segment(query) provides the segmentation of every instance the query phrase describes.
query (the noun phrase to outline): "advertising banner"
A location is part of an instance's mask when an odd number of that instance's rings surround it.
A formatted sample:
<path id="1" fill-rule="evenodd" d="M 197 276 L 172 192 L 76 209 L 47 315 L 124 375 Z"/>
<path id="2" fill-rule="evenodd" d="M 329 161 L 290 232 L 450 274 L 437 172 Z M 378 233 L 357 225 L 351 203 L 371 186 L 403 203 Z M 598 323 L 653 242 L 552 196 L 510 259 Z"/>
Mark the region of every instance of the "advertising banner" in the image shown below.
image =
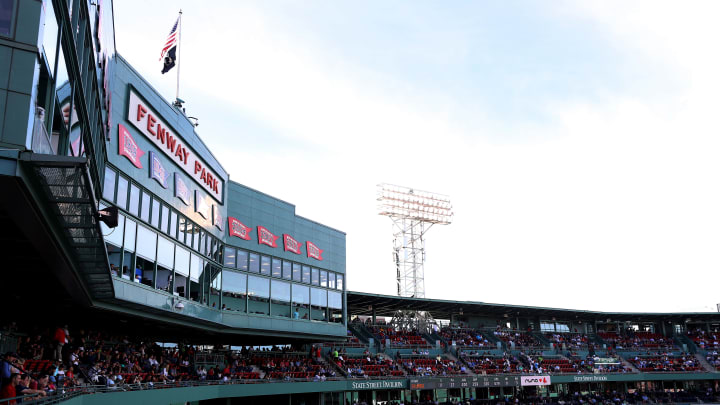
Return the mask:
<path id="1" fill-rule="evenodd" d="M 521 376 L 520 382 L 522 386 L 542 386 L 551 385 L 551 377 L 546 375 L 542 376 Z"/>

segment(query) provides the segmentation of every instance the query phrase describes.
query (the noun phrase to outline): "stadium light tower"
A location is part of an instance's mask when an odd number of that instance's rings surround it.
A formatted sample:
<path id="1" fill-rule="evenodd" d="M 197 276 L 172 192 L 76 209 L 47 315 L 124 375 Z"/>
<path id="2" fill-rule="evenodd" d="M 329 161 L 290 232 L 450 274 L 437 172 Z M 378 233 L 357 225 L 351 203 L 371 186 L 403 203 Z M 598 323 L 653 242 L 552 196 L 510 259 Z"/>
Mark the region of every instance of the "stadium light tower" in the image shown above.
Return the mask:
<path id="1" fill-rule="evenodd" d="M 424 236 L 434 224 L 445 225 L 451 224 L 453 218 L 452 205 L 448 196 L 385 183 L 378 185 L 377 192 L 378 210 L 380 215 L 389 217 L 393 223 L 393 259 L 396 271 L 398 296 L 404 297 L 425 298 L 424 272 L 425 252 Z M 410 313 L 397 314 L 392 323 L 398 318 L 399 328 L 414 327 L 422 329 L 428 328 L 429 314 L 414 312 Z"/>

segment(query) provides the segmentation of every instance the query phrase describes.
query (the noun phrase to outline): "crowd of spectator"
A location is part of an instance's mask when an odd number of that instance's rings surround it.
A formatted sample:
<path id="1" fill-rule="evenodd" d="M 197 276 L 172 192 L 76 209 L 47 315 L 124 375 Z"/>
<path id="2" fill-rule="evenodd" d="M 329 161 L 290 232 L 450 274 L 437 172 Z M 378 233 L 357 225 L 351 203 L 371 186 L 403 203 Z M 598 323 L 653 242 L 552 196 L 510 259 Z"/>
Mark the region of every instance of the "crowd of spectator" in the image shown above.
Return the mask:
<path id="1" fill-rule="evenodd" d="M 687 336 L 701 349 L 720 349 L 720 333 L 716 332 L 707 332 L 699 328 L 695 330 L 688 331 Z"/>
<path id="2" fill-rule="evenodd" d="M 444 376 L 462 374 L 467 374 L 467 369 L 462 363 L 444 357 L 440 355 L 434 357 L 418 355 L 401 358 L 399 360 L 410 375 L 421 376 Z"/>
<path id="3" fill-rule="evenodd" d="M 494 345 L 477 330 L 468 328 L 448 327 L 443 327 L 439 333 L 443 340 L 449 345 L 456 344 L 456 346 L 481 347 L 493 347 Z"/>
<path id="4" fill-rule="evenodd" d="M 698 371 L 702 370 L 697 358 L 693 354 L 683 353 L 680 355 L 671 355 L 671 354 L 635 356 L 627 360 L 639 370 L 643 372 L 675 372 Z"/>
<path id="5" fill-rule="evenodd" d="M 349 356 L 346 352 L 334 350 L 332 353 L 333 360 L 337 365 L 341 369 L 351 378 L 388 377 L 398 377 L 406 375 L 400 365 L 388 357 L 378 354 L 372 354 L 367 350 L 360 355 Z"/>
<path id="6" fill-rule="evenodd" d="M 525 368 L 519 358 L 508 353 L 505 353 L 501 356 L 492 355 L 488 352 L 472 351 L 467 351 L 459 350 L 459 358 L 468 365 L 473 373 L 481 375 L 518 373 L 524 372 Z"/>
<path id="7" fill-rule="evenodd" d="M 615 332 L 598 332 L 598 336 L 608 343 L 614 348 L 619 350 L 626 349 L 670 349 L 674 348 L 674 344 L 672 338 L 666 337 L 658 333 L 627 330 L 622 335 Z"/>
<path id="8" fill-rule="evenodd" d="M 586 334 L 576 333 L 546 333 L 545 335 L 551 343 L 555 344 L 559 348 L 563 348 L 570 350 L 587 349 L 589 346 L 589 339 Z"/>
<path id="9" fill-rule="evenodd" d="M 397 330 L 391 326 L 381 325 L 370 325 L 367 328 L 379 342 L 385 344 L 389 339 L 390 346 L 397 347 L 430 347 L 427 341 L 423 338 L 421 334 L 414 330 L 406 331 Z"/>
<path id="10" fill-rule="evenodd" d="M 505 342 L 509 346 L 507 347 L 538 348 L 543 347 L 543 344 L 536 339 L 531 333 L 518 331 L 508 330 L 498 328 L 492 333 L 499 339 Z"/>

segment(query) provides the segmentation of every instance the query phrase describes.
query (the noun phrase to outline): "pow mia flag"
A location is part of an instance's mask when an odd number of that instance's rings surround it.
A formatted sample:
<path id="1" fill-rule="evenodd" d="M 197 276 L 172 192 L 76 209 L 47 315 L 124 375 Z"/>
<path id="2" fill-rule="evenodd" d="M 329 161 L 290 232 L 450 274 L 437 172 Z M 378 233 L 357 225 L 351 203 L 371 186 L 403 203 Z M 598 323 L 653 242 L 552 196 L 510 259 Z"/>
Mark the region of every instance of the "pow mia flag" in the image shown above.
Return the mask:
<path id="1" fill-rule="evenodd" d="M 179 33 L 178 32 L 178 28 L 180 20 L 180 16 L 179 16 L 172 28 L 168 36 L 165 44 L 161 52 L 160 60 L 164 63 L 161 73 L 166 73 L 175 66 L 176 62 L 176 54 L 178 42 Z"/>

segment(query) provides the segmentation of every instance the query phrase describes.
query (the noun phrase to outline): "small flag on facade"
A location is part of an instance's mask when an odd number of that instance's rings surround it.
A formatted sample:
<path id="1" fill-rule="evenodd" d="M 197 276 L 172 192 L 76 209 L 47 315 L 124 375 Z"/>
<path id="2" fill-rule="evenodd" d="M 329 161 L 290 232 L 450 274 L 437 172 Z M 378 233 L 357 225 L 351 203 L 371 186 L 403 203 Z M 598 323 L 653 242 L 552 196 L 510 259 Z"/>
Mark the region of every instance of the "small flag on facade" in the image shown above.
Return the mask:
<path id="1" fill-rule="evenodd" d="M 161 52 L 160 60 L 163 61 L 163 68 L 161 72 L 163 74 L 167 72 L 175 66 L 176 60 L 176 55 L 178 40 L 178 27 L 180 18 L 179 16 L 168 36 L 165 44 Z"/>

